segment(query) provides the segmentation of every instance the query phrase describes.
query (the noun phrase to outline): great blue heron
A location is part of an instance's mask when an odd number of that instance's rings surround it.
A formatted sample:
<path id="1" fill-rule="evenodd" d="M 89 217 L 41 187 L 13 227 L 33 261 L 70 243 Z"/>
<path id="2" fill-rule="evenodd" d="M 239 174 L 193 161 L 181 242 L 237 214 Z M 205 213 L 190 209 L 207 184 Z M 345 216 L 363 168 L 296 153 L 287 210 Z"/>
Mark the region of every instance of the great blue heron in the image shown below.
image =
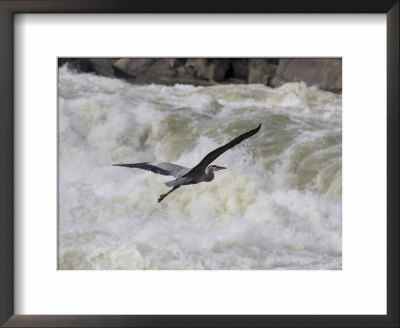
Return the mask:
<path id="1" fill-rule="evenodd" d="M 242 134 L 228 143 L 214 150 L 204 157 L 202 161 L 193 168 L 188 168 L 178 165 L 164 162 L 160 163 L 151 162 L 127 164 L 115 164 L 112 166 L 119 166 L 131 168 L 137 168 L 150 171 L 162 175 L 173 176 L 177 179 L 164 183 L 169 187 L 174 187 L 166 193 L 159 196 L 158 201 L 159 203 L 168 195 L 183 185 L 194 184 L 202 182 L 211 182 L 214 178 L 214 172 L 227 168 L 214 165 L 209 165 L 222 154 L 228 150 L 256 133 L 260 130 L 261 124 L 259 126 L 254 129 Z"/>

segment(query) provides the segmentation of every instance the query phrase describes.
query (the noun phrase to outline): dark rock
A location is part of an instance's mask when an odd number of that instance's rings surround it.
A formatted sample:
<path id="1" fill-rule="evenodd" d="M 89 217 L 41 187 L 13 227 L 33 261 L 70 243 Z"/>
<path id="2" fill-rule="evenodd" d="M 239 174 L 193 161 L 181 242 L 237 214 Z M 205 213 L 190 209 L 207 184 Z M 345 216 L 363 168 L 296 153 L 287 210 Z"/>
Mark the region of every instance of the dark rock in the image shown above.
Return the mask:
<path id="1" fill-rule="evenodd" d="M 219 82 L 223 81 L 228 74 L 229 76 L 228 72 L 230 68 L 230 62 L 226 60 L 215 60 L 214 62 L 210 64 L 212 72 L 212 80 Z"/>
<path id="2" fill-rule="evenodd" d="M 90 59 L 94 72 L 99 75 L 104 76 L 110 77 L 114 77 L 114 71 L 113 64 L 116 60 L 117 59 L 109 58 L 92 58 L 94 59 Z"/>
<path id="3" fill-rule="evenodd" d="M 113 66 L 117 72 L 124 76 L 128 78 L 135 78 L 144 73 L 155 63 L 157 59 L 151 58 L 147 59 L 143 58 L 139 58 L 131 59 L 127 58 L 123 58 L 114 62 Z"/>
<path id="4" fill-rule="evenodd" d="M 59 66 L 63 65 L 67 63 L 69 67 L 75 70 L 82 72 L 91 73 L 95 73 L 102 76 L 114 77 L 114 70 L 112 65 L 117 60 L 113 58 L 59 58 L 58 64 Z"/>
<path id="5" fill-rule="evenodd" d="M 90 59 L 86 58 L 59 58 L 58 61 L 58 66 L 63 66 L 61 65 L 67 64 L 69 68 L 70 68 L 77 71 L 86 73 L 90 72 L 94 72 L 94 69 L 93 64 Z"/>
<path id="6" fill-rule="evenodd" d="M 180 66 L 176 68 L 178 76 L 182 77 L 187 76 L 194 77 L 195 75 L 194 69 L 192 67 L 186 66 Z"/>
<path id="7" fill-rule="evenodd" d="M 168 83 L 168 77 L 173 77 L 177 75 L 177 72 L 174 66 L 175 61 L 172 59 L 160 59 L 154 58 L 144 59 L 131 59 L 125 58 L 116 61 L 113 65 L 115 71 L 116 76 L 125 78 L 131 82 L 142 83 Z"/>
<path id="8" fill-rule="evenodd" d="M 278 87 L 288 82 L 304 82 L 309 86 L 314 86 L 314 85 L 323 90 L 335 92 L 341 92 L 342 88 L 342 63 L 340 58 L 316 58 L 312 59 L 308 58 L 297 58 L 293 59 L 280 59 L 277 71 L 271 82 L 271 86 Z"/>
<path id="9" fill-rule="evenodd" d="M 185 65 L 185 64 L 187 60 L 186 58 L 174 58 L 176 59 L 171 59 L 172 66 L 175 68 L 180 67 L 184 65 Z"/>
<path id="10" fill-rule="evenodd" d="M 176 62 L 174 60 L 164 59 L 163 60 L 159 60 L 153 64 L 149 70 L 148 71 L 149 75 L 154 75 L 154 76 L 158 75 L 172 77 L 172 76 L 176 76 L 177 74 L 176 68 L 174 66 Z"/>
<path id="11" fill-rule="evenodd" d="M 185 62 L 185 67 L 189 69 L 186 72 L 193 71 L 195 77 L 202 80 L 209 81 L 210 84 L 214 84 L 214 82 L 223 82 L 230 68 L 230 61 L 226 59 L 219 59 L 197 58 L 190 58 Z"/>
<path id="12" fill-rule="evenodd" d="M 209 59 L 201 58 L 189 58 L 186 63 L 185 66 L 193 70 L 194 74 L 195 77 L 204 80 L 211 80 L 212 78 L 212 72 L 210 68 L 210 61 Z"/>
<path id="13" fill-rule="evenodd" d="M 277 69 L 277 64 L 271 59 L 254 58 L 249 60 L 249 68 L 248 83 L 259 83 L 269 85 L 270 81 L 274 75 Z"/>
<path id="14" fill-rule="evenodd" d="M 132 83 L 145 84 L 151 83 L 171 85 L 176 83 L 185 84 L 201 85 L 205 86 L 226 83 L 253 83 L 262 84 L 274 87 L 278 87 L 287 82 L 298 82 L 303 81 L 309 86 L 315 85 L 321 89 L 336 92 L 341 92 L 342 86 L 342 67 L 340 58 L 295 58 L 291 59 L 263 58 L 167 58 L 124 58 L 120 59 L 114 58 L 59 58 L 59 66 L 66 63 L 75 70 L 94 73 L 105 76 L 123 78 Z"/>
<path id="15" fill-rule="evenodd" d="M 232 67 L 232 79 L 236 79 L 243 80 L 247 82 L 248 81 L 249 73 L 249 69 L 248 60 L 246 59 L 232 59 L 231 63 Z"/>

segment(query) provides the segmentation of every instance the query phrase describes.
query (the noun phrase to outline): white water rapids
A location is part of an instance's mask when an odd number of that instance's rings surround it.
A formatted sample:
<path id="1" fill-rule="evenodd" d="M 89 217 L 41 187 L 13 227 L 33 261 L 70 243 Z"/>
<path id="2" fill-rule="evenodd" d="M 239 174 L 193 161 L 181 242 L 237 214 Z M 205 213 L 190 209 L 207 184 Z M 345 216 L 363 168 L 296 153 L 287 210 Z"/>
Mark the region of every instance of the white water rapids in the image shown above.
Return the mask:
<path id="1" fill-rule="evenodd" d="M 133 85 L 121 80 L 73 72 L 62 66 L 59 70 L 59 218 L 59 269 L 341 269 L 342 261 L 342 146 L 341 95 L 325 92 L 297 82 L 274 89 L 261 85 L 222 85 L 210 87 L 145 85 Z M 170 189 L 163 184 L 173 178 L 141 170 L 111 166 L 116 163 L 167 162 L 193 167 L 209 152 L 245 132 L 256 127 L 260 122 L 262 126 L 258 133 L 222 155 L 213 163 L 229 169 L 217 172 L 212 182 L 182 187 L 157 204 L 158 196 Z"/>

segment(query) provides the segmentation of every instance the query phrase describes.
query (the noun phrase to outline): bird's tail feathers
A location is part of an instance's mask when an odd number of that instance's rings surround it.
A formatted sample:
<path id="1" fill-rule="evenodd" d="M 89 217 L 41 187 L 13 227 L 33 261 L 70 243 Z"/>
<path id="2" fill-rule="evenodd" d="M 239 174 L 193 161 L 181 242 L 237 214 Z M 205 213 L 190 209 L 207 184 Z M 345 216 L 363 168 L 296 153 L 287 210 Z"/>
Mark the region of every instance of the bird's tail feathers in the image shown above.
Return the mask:
<path id="1" fill-rule="evenodd" d="M 180 185 L 180 179 L 178 179 L 180 178 L 176 179 L 166 182 L 165 185 L 169 187 L 173 187 L 179 185 Z"/>

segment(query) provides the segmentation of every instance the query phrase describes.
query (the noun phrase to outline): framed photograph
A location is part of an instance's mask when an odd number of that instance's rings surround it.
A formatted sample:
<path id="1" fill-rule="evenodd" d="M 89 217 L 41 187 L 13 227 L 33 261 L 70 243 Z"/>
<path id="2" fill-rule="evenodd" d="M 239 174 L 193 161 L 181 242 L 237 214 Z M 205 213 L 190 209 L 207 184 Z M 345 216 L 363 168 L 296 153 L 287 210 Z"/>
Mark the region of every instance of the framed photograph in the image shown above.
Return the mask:
<path id="1" fill-rule="evenodd" d="M 399 1 L 356 1 L 338 5 L 330 1 L 301 3 L 293 0 L 284 2 L 208 3 L 109 1 L 74 2 L 64 1 L 1 1 L 1 123 L 1 184 L 1 236 L 0 323 L 6 327 L 71 326 L 76 327 L 129 326 L 264 326 L 269 327 L 398 326 L 398 204 L 399 104 L 398 87 Z"/>

